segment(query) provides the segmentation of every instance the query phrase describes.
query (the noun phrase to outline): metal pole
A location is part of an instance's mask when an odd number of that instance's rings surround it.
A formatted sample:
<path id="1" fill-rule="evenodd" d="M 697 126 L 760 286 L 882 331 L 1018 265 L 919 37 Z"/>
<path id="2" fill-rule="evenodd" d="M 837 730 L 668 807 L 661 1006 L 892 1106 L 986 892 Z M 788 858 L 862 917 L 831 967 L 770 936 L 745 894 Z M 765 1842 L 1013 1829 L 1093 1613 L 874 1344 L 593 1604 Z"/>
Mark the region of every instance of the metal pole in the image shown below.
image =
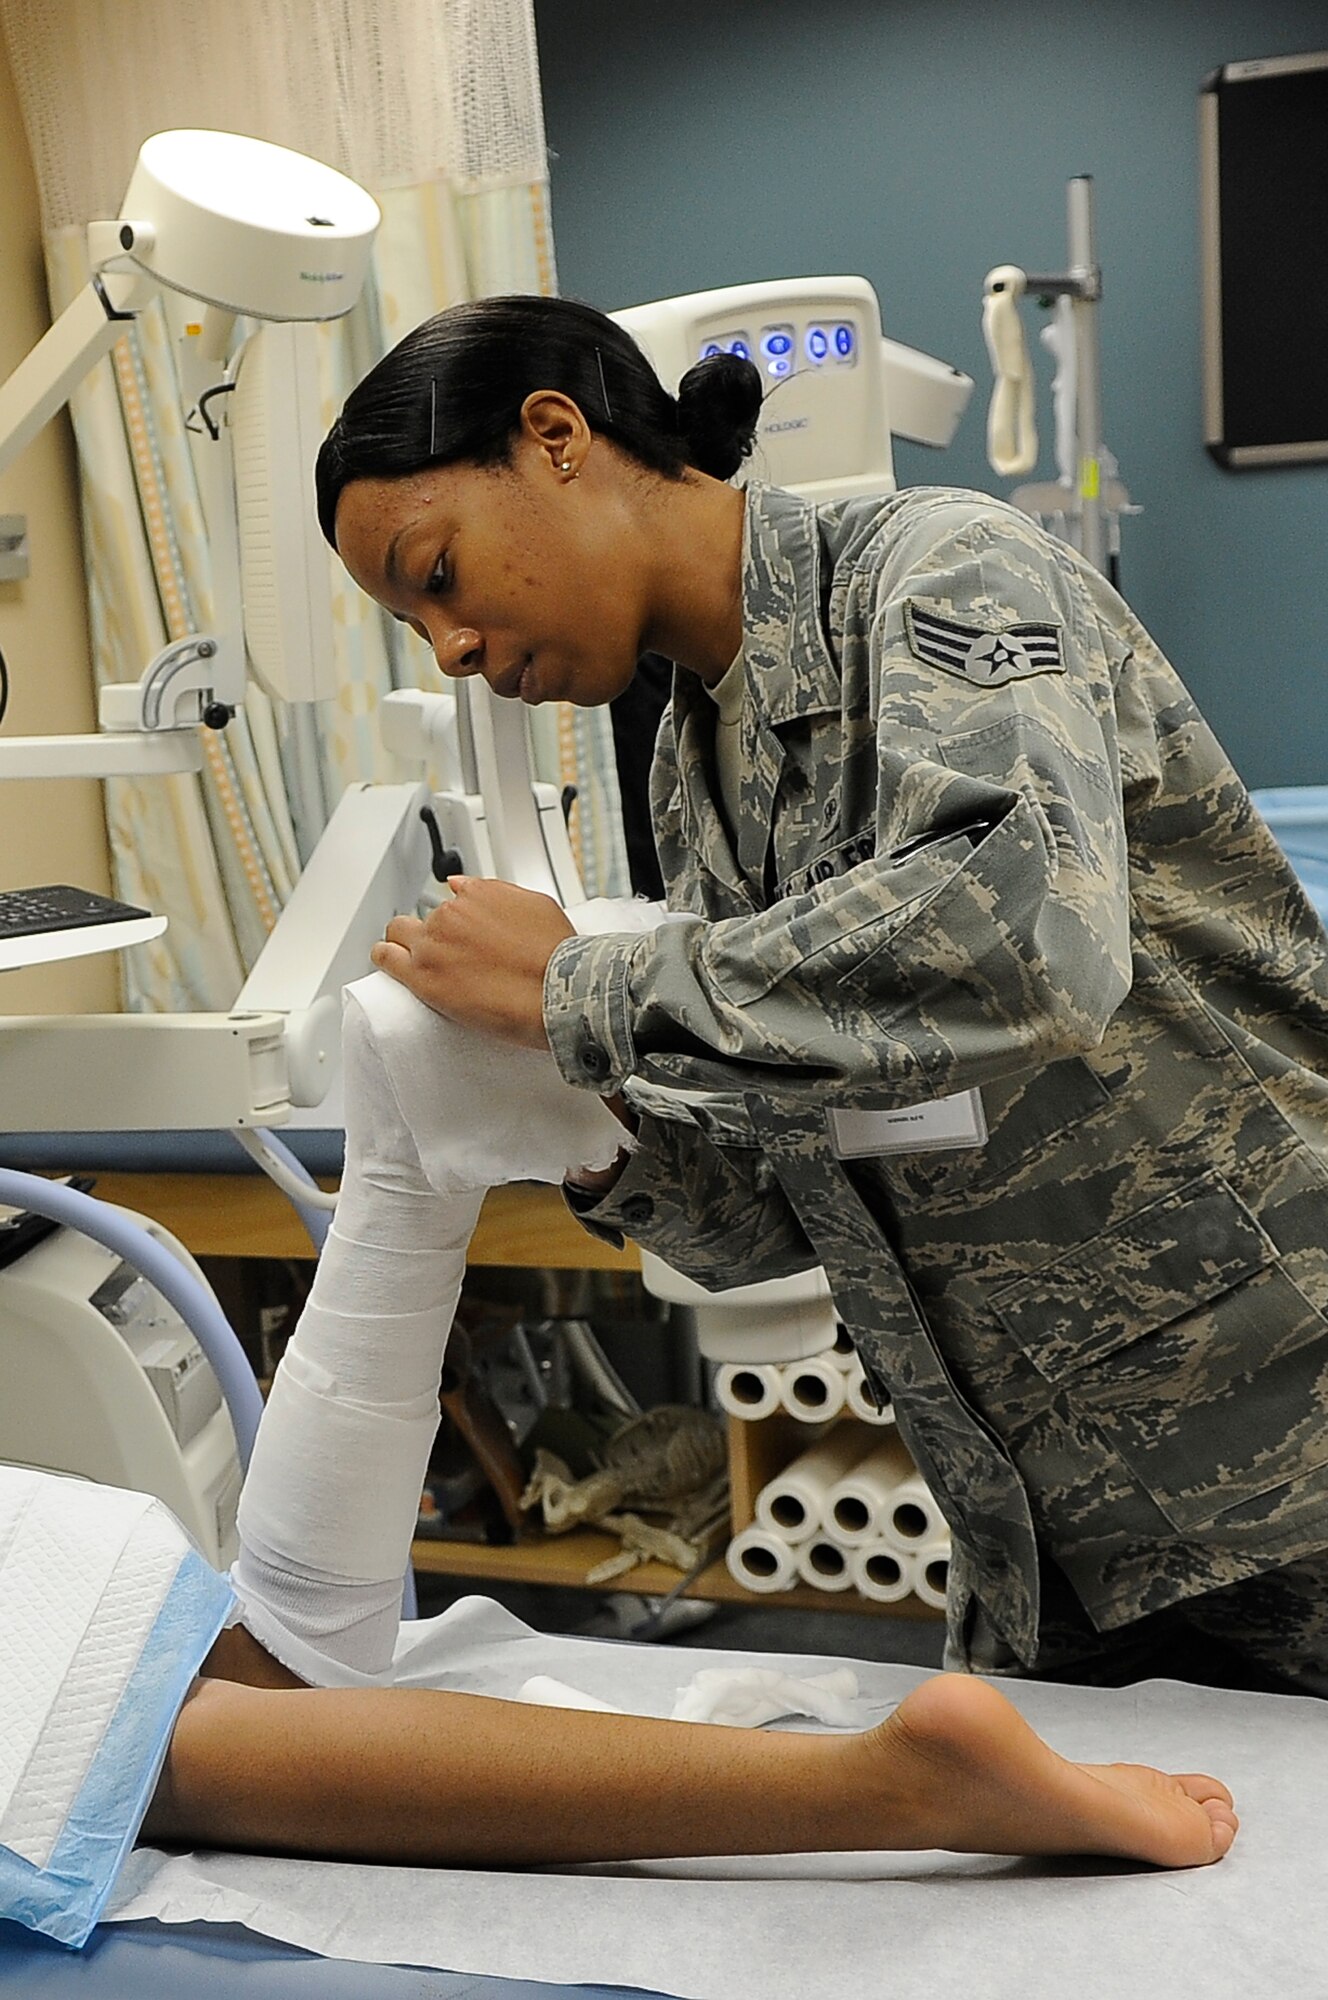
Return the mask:
<path id="1" fill-rule="evenodd" d="M 1077 368 L 1077 420 L 1082 553 L 1097 569 L 1107 572 L 1107 560 L 1101 455 L 1102 441 L 1099 308 L 1102 281 L 1096 253 L 1093 177 L 1085 175 L 1069 180 L 1067 194 L 1068 241 Z"/>

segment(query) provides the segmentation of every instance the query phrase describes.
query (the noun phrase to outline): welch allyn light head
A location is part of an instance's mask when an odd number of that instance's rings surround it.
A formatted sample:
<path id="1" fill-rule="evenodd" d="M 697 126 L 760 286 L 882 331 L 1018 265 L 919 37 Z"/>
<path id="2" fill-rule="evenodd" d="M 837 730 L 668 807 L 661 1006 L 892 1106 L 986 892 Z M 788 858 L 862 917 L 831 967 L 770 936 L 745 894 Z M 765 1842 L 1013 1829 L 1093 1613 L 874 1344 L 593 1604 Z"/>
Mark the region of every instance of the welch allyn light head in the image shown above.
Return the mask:
<path id="1" fill-rule="evenodd" d="M 176 130 L 157 134 L 143 143 L 117 222 L 95 225 L 89 236 L 93 264 L 138 271 L 161 285 L 228 311 L 274 321 L 328 320 L 348 312 L 361 290 L 380 214 L 374 198 L 346 176 L 306 156 L 260 140 L 209 130 Z"/>

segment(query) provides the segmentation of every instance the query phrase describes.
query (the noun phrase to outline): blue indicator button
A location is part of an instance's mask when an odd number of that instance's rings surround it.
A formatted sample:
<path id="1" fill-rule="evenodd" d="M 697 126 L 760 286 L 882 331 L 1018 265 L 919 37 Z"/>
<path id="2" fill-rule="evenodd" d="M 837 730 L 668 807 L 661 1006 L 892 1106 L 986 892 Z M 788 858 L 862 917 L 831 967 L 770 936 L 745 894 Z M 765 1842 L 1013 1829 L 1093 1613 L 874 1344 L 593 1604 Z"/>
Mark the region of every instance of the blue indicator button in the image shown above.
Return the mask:
<path id="1" fill-rule="evenodd" d="M 854 335 L 853 330 L 850 326 L 840 325 L 835 330 L 834 340 L 837 353 L 842 357 L 846 358 L 852 353 L 854 345 Z"/>
<path id="2" fill-rule="evenodd" d="M 769 361 L 767 365 L 767 371 L 770 376 L 780 378 L 789 374 L 791 370 L 791 360 L 786 357 L 778 357 Z"/>
<path id="3" fill-rule="evenodd" d="M 751 358 L 749 346 L 743 340 L 734 340 L 730 352 L 737 357 L 749 360 Z"/>
<path id="4" fill-rule="evenodd" d="M 776 330 L 764 334 L 762 341 L 762 349 L 768 357 L 779 357 L 791 354 L 793 344 L 791 336 L 786 331 Z"/>
<path id="5" fill-rule="evenodd" d="M 701 358 L 706 359 L 716 356 L 724 352 L 723 348 L 716 342 L 709 342 L 703 347 Z"/>
<path id="6" fill-rule="evenodd" d="M 814 361 L 819 362 L 824 360 L 828 354 L 829 344 L 826 333 L 821 328 L 813 328 L 808 332 L 806 344 L 809 357 Z"/>

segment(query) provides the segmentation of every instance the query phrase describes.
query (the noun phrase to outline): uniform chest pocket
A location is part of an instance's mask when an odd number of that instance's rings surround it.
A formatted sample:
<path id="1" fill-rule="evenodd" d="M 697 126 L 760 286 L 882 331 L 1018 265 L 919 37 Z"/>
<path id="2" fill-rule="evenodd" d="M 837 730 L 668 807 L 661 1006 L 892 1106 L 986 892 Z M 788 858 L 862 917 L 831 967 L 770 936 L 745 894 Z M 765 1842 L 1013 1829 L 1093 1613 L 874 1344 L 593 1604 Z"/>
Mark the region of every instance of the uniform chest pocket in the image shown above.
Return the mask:
<path id="1" fill-rule="evenodd" d="M 1191 1182 L 1066 1256 L 992 1295 L 993 1309 L 1035 1366 L 1093 1420 L 1178 1529 L 1192 1530 L 1328 1461 L 1328 1323 L 1281 1266 L 1275 1244 L 1229 1183 L 1217 1172 Z"/>

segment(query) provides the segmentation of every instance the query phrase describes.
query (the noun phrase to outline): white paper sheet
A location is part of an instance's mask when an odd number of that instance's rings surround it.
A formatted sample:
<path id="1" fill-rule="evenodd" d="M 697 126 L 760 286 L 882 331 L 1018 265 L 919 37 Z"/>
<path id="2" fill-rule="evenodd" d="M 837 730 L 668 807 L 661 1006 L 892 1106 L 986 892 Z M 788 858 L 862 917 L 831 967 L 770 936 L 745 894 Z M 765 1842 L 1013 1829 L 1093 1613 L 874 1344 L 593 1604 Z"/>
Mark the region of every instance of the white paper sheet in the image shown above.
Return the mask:
<path id="1" fill-rule="evenodd" d="M 1171 2000 L 1194 1993 L 1210 2000 L 1321 1993 L 1328 1961 L 1328 1874 L 1322 1805 L 1328 1794 L 1328 1707 L 1316 1700 L 1211 1691 L 1160 1680 L 1113 1692 L 1002 1681 L 1001 1688 L 1062 1754 L 1089 1761 L 1127 1760 L 1216 1773 L 1235 1793 L 1243 1828 L 1230 1858 L 1210 1869 L 1167 1873 L 1103 1861 L 1051 1862 L 927 1853 L 668 1862 L 520 1872 L 394 1869 L 204 1853 L 172 1858 L 146 1848 L 132 1856 L 111 1911 L 112 1918 L 231 1922 L 328 1956 L 569 1983 L 619 1984 L 700 2000 L 928 2000 L 947 1994 L 970 2000 Z M 405 1629 L 398 1657 L 403 1681 L 510 1697 L 534 1674 L 550 1674 L 619 1707 L 663 1715 L 697 1667 L 759 1663 L 797 1674 L 826 1672 L 834 1658 L 772 1657 L 615 1644 L 537 1634 L 485 1599 L 467 1599 L 435 1622 Z M 857 1663 L 866 1727 L 927 1676 L 913 1669 Z"/>

